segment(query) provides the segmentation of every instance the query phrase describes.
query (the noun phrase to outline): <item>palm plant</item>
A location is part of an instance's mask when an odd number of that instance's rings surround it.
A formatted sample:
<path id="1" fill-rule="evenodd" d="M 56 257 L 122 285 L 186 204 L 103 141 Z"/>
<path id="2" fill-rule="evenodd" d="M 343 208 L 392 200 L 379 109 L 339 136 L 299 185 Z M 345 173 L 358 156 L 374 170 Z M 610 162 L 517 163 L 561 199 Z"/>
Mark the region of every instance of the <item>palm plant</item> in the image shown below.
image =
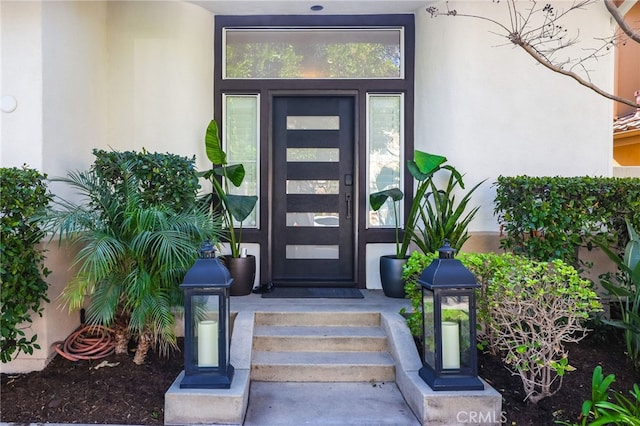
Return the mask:
<path id="1" fill-rule="evenodd" d="M 174 307 L 181 302 L 182 294 L 178 287 L 185 272 L 195 261 L 199 244 L 206 239 L 217 240 L 220 232 L 220 221 L 205 209 L 188 206 L 182 211 L 176 211 L 160 206 L 149 206 L 141 201 L 138 181 L 127 164 L 122 166 L 124 179 L 115 191 L 94 171 L 72 172 L 65 178 L 55 179 L 76 189 L 84 199 L 81 204 L 62 200 L 57 202 L 59 209 L 50 211 L 45 219 L 49 232 L 59 233 L 60 243 L 64 239 L 80 248 L 72 264 L 79 269 L 64 290 L 62 297 L 71 310 L 81 309 L 86 297 L 90 297 L 87 313 L 87 323 L 111 326 L 116 332 L 116 353 L 126 353 L 130 335 L 137 336 L 137 347 L 134 359 L 135 364 L 142 364 L 150 347 L 156 347 L 163 355 L 176 346 Z"/>

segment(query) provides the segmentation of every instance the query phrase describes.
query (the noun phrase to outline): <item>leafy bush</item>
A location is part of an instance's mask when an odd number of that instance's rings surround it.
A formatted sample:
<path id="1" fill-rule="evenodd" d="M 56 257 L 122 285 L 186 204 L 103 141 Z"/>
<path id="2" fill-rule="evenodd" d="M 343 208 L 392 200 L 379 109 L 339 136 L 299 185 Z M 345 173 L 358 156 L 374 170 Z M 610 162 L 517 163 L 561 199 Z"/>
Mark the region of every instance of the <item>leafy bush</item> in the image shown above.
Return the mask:
<path id="1" fill-rule="evenodd" d="M 0 307 L 2 314 L 1 325 L 0 358 L 3 363 L 8 362 L 21 352 L 32 354 L 34 349 L 41 349 L 36 342 L 37 334 L 27 338 L 22 328 L 32 322 L 32 313 L 42 316 L 42 302 L 49 302 L 47 296 L 48 284 L 43 280 L 50 272 L 43 264 L 45 252 L 35 247 L 44 236 L 44 232 L 32 218 L 44 209 L 51 199 L 44 181 L 47 177 L 35 170 L 29 169 L 26 165 L 21 168 L 0 168 L 0 220 L 2 237 L 0 241 L 0 277 L 2 292 Z"/>
<path id="2" fill-rule="evenodd" d="M 461 252 L 456 257 L 462 262 L 464 266 L 472 272 L 480 286 L 476 293 L 477 320 L 479 328 L 477 335 L 479 339 L 484 340 L 481 345 L 488 348 L 492 353 L 496 354 L 496 346 L 492 344 L 491 336 L 487 334 L 488 327 L 487 323 L 491 321 L 489 314 L 489 301 L 487 294 L 489 282 L 498 269 L 506 267 L 514 256 L 509 254 L 498 255 L 494 253 L 469 253 Z M 417 337 L 421 335 L 422 331 L 421 294 L 421 286 L 417 284 L 417 280 L 426 267 L 438 256 L 435 252 L 426 254 L 415 251 L 409 258 L 403 270 L 403 277 L 405 281 L 405 289 L 407 297 L 410 298 L 413 310 L 412 314 L 403 313 L 407 318 L 408 325 L 413 335 Z"/>
<path id="3" fill-rule="evenodd" d="M 576 247 L 585 243 L 589 248 L 593 237 L 603 232 L 610 233 L 616 237 L 615 245 L 621 252 L 628 240 L 625 223 L 627 217 L 636 228 L 640 228 L 640 178 L 554 177 L 531 177 L 527 176 L 509 177 L 500 176 L 496 184 L 495 212 L 505 236 L 501 242 L 501 248 L 542 261 L 561 259 L 573 265 L 578 265 Z"/>
<path id="4" fill-rule="evenodd" d="M 534 403 L 555 393 L 561 387 L 563 374 L 572 369 L 568 363 L 568 355 L 563 343 L 580 341 L 588 331 L 583 323 L 592 313 L 601 309 L 597 296 L 591 287 L 590 281 L 580 278 L 575 268 L 558 259 L 551 262 L 537 262 L 527 258 L 514 256 L 515 262 L 510 262 L 507 268 L 498 268 L 487 289 L 488 306 L 490 319 L 488 330 L 504 359 L 521 378 L 527 399 Z"/>
<path id="5" fill-rule="evenodd" d="M 561 386 L 564 373 L 571 370 L 563 343 L 580 341 L 587 331 L 583 323 L 591 313 L 600 309 L 600 305 L 589 281 L 580 278 L 575 268 L 559 260 L 551 262 L 537 262 L 522 256 L 510 254 L 472 254 L 462 253 L 457 257 L 476 277 L 481 287 L 477 290 L 479 337 L 486 339 L 489 348 L 500 354 L 505 362 L 520 376 L 528 399 L 534 403 L 547 396 L 553 395 Z M 414 252 L 405 266 L 406 292 L 411 299 L 414 312 L 407 321 L 412 333 L 417 336 L 422 334 L 421 289 L 416 280 L 435 256 Z"/>
<path id="6" fill-rule="evenodd" d="M 154 153 L 129 151 L 109 151 L 94 149 L 95 161 L 91 168 L 115 195 L 125 179 L 122 164 L 129 164 L 128 168 L 138 182 L 141 201 L 145 206 L 157 206 L 162 205 L 174 211 L 180 211 L 185 208 L 191 208 L 196 201 L 197 194 L 200 187 L 197 173 L 195 169 L 195 155 L 191 159 L 173 154 Z"/>

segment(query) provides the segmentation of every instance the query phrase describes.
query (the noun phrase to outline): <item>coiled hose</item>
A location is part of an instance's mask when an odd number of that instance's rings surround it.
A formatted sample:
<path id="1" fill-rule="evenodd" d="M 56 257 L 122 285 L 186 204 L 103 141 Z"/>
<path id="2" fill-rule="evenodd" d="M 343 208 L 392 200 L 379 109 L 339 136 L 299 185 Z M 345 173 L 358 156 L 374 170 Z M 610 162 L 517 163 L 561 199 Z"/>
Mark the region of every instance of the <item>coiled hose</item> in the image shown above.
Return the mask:
<path id="1" fill-rule="evenodd" d="M 106 357 L 114 353 L 115 349 L 115 339 L 112 329 L 99 325 L 92 325 L 88 326 L 82 326 L 71 334 L 63 341 L 54 342 L 52 346 L 58 354 L 71 361 L 86 360 L 94 360 Z"/>

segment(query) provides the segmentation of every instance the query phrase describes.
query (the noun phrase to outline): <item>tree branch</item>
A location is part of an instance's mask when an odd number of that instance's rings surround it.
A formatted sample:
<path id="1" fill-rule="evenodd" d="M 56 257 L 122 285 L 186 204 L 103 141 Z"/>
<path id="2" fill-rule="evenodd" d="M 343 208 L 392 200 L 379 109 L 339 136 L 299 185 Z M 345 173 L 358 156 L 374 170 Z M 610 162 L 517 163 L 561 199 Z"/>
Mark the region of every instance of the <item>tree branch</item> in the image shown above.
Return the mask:
<path id="1" fill-rule="evenodd" d="M 630 27 L 629 25 L 621 14 L 617 7 L 612 0 L 604 0 L 604 3 L 607 9 L 610 14 L 614 19 L 619 26 L 622 31 L 631 39 L 640 44 L 640 32 Z"/>
<path id="2" fill-rule="evenodd" d="M 441 15 L 469 17 L 489 22 L 500 28 L 505 34 L 498 34 L 505 37 L 512 43 L 522 48 L 539 63 L 554 72 L 571 78 L 581 85 L 610 100 L 636 108 L 640 108 L 640 104 L 634 99 L 629 99 L 607 92 L 591 82 L 589 78 L 589 72 L 586 66 L 586 61 L 596 61 L 613 47 L 620 36 L 615 36 L 601 40 L 603 45 L 595 49 L 588 55 L 577 58 L 570 57 L 563 61 L 556 61 L 554 58 L 558 52 L 577 43 L 578 37 L 573 38 L 567 35 L 568 31 L 559 21 L 568 14 L 597 2 L 597 0 L 575 0 L 568 9 L 559 11 L 547 3 L 544 7 L 536 7 L 537 2 L 533 0 L 530 8 L 527 13 L 523 15 L 518 11 L 514 0 L 507 0 L 511 28 L 504 24 L 494 19 L 479 15 L 460 13 L 456 10 L 447 8 L 447 12 L 441 12 L 434 6 L 425 9 L 433 17 Z M 603 0 L 608 11 L 624 33 L 635 42 L 640 43 L 640 32 L 630 27 L 612 0 Z M 533 13 L 542 15 L 542 22 L 532 22 Z M 580 69 L 584 70 L 585 78 L 573 70 Z"/>
<path id="3" fill-rule="evenodd" d="M 585 80 L 575 73 L 561 68 L 561 67 L 555 65 L 547 60 L 528 44 L 521 41 L 512 39 L 511 41 L 522 48 L 532 57 L 538 62 L 547 68 L 552 71 L 569 77 L 600 95 L 608 99 L 636 108 L 640 108 L 640 105 L 630 100 L 607 92 L 590 82 Z"/>

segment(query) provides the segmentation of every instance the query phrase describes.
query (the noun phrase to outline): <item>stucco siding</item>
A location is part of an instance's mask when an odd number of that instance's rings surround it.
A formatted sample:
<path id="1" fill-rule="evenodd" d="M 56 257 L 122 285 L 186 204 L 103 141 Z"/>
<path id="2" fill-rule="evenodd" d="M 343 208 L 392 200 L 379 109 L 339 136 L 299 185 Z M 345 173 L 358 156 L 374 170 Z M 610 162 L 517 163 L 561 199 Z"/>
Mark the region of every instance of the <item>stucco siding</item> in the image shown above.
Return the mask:
<path id="1" fill-rule="evenodd" d="M 440 16 L 435 18 L 420 12 L 417 16 L 416 89 L 416 148 L 445 155 L 465 176 L 467 184 L 472 185 L 484 179 L 488 180 L 472 199 L 482 207 L 470 229 L 476 231 L 497 231 L 497 225 L 493 216 L 494 182 L 499 175 L 556 175 L 563 176 L 594 175 L 609 176 L 611 172 L 611 103 L 566 77 L 553 73 L 539 65 L 522 50 L 510 45 L 507 40 L 492 33 L 496 28 L 487 22 L 472 18 Z M 595 4 L 587 10 L 575 12 L 580 21 L 566 23 L 581 29 L 581 38 L 587 41 L 597 34 L 609 34 L 612 29 L 603 5 Z M 450 2 L 448 7 L 466 13 L 503 19 L 507 4 L 488 2 Z M 612 54 L 592 66 L 591 79 L 606 89 L 611 89 L 613 79 Z M 556 2 L 555 6 L 562 7 L 562 2 Z"/>

